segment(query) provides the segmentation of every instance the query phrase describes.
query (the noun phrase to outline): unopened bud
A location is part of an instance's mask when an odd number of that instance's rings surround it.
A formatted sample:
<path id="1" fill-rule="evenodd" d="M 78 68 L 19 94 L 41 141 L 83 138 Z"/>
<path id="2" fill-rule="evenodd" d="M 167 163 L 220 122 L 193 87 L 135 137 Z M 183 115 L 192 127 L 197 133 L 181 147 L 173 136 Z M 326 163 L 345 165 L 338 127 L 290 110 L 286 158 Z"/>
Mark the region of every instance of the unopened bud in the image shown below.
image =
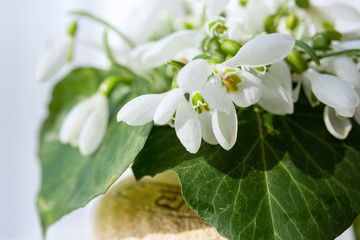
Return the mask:
<path id="1" fill-rule="evenodd" d="M 313 38 L 312 42 L 313 48 L 316 49 L 324 50 L 329 49 L 329 47 L 330 41 L 322 34 L 318 34 Z"/>
<path id="2" fill-rule="evenodd" d="M 229 55 L 234 56 L 237 54 L 241 47 L 242 46 L 238 43 L 232 40 L 227 40 L 229 39 L 220 41 L 220 47 L 225 53 Z"/>
<path id="3" fill-rule="evenodd" d="M 298 7 L 306 9 L 310 8 L 310 4 L 309 0 L 297 0 L 295 1 Z"/>
<path id="4" fill-rule="evenodd" d="M 75 36 L 77 29 L 77 23 L 75 20 L 74 23 L 73 21 L 68 29 L 68 34 L 73 37 L 74 36 Z"/>
<path id="5" fill-rule="evenodd" d="M 108 77 L 103 81 L 99 87 L 98 91 L 104 95 L 108 97 L 109 97 L 112 92 L 119 83 L 122 83 L 131 84 L 131 80 L 123 78 L 124 77 L 115 76 L 112 76 Z"/>
<path id="6" fill-rule="evenodd" d="M 265 31 L 268 33 L 275 33 L 277 28 L 276 19 L 276 15 L 272 15 L 268 16 L 265 20 Z"/>
<path id="7" fill-rule="evenodd" d="M 339 32 L 335 30 L 327 30 L 323 33 L 324 35 L 324 37 L 330 41 L 337 41 L 341 40 L 342 36 L 343 35 Z"/>
<path id="8" fill-rule="evenodd" d="M 298 18 L 295 14 L 292 14 L 288 15 L 287 19 L 286 26 L 288 29 L 293 30 L 297 27 L 299 22 Z"/>
<path id="9" fill-rule="evenodd" d="M 292 50 L 290 54 L 288 55 L 286 59 L 289 64 L 296 73 L 300 74 L 306 71 L 309 67 L 307 62 L 303 56 L 302 55 L 302 54 L 295 50 Z"/>

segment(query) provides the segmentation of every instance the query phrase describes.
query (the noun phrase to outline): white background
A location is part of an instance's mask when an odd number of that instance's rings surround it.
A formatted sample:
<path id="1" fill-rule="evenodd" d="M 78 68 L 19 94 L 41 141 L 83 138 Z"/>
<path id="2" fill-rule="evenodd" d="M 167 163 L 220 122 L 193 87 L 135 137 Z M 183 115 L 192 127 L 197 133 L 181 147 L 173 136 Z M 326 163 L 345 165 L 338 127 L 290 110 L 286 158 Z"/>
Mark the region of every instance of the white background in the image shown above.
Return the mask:
<path id="1" fill-rule="evenodd" d="M 39 84 L 35 82 L 34 71 L 38 57 L 44 49 L 46 42 L 50 37 L 62 34 L 72 19 L 66 13 L 70 10 L 87 10 L 105 18 L 118 25 L 124 24 L 130 12 L 128 9 L 137 5 L 139 1 L 113 0 L 64 0 L 60 1 L 42 0 L 0 0 L 0 114 L 0 236 L 0 240 L 34 240 L 41 239 L 41 232 L 39 220 L 36 211 L 35 201 L 40 182 L 40 169 L 37 160 L 37 136 L 41 122 L 45 118 L 47 105 L 50 95 L 50 90 L 53 83 Z M 94 201 L 84 209 L 77 210 L 63 218 L 49 229 L 47 239 L 52 240 L 92 239 L 91 223 L 92 213 L 95 205 Z M 82 36 L 91 36 L 93 40 L 99 40 L 102 35 L 102 28 L 86 21 L 82 21 L 79 30 Z M 77 57 L 75 63 L 88 64 L 107 64 L 102 55 L 90 54 L 84 48 Z M 351 239 L 351 231 L 343 239 Z M 347 0 L 355 4 L 358 0 Z"/>

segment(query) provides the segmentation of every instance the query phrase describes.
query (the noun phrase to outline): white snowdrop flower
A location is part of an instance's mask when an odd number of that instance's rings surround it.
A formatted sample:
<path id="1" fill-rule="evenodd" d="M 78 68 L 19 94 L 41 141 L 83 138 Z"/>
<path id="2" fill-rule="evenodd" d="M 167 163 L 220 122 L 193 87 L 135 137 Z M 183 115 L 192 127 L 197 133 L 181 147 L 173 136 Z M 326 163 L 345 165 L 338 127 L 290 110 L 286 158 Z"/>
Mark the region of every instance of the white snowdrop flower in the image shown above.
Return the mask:
<path id="1" fill-rule="evenodd" d="M 184 147 L 191 153 L 195 153 L 199 150 L 201 143 L 201 139 L 210 144 L 214 145 L 219 143 L 222 147 L 228 150 L 235 144 L 237 133 L 237 118 L 236 111 L 234 106 L 229 114 L 219 111 L 213 109 L 208 105 L 200 94 L 196 92 L 190 94 L 190 101 L 185 100 L 184 91 L 180 89 L 174 89 L 162 94 L 149 94 L 140 96 L 127 103 L 119 112 L 117 116 L 118 122 L 123 121 L 129 125 L 138 126 L 144 125 L 152 121 L 158 125 L 162 125 L 169 124 L 174 125 L 177 136 Z"/>
<path id="2" fill-rule="evenodd" d="M 126 36 L 127 36 L 136 44 L 144 43 L 148 41 L 152 38 L 156 36 L 163 36 L 171 32 L 169 28 L 171 25 L 176 27 L 177 24 L 173 22 L 177 20 L 181 21 L 186 15 L 186 9 L 184 4 L 182 0 L 148 0 L 142 2 L 129 16 L 128 20 L 124 22 L 122 28 Z"/>
<path id="3" fill-rule="evenodd" d="M 62 36 L 52 41 L 51 45 L 47 49 L 40 58 L 37 65 L 35 75 L 37 82 L 43 82 L 47 81 L 53 77 L 67 62 L 71 61 L 73 56 L 74 42 L 74 37 L 76 33 L 77 29 L 77 23 L 73 22 L 70 26 L 68 30 L 68 34 Z"/>
<path id="4" fill-rule="evenodd" d="M 36 70 L 36 80 L 39 82 L 43 82 L 47 81 L 53 77 L 71 58 L 73 50 L 74 42 L 74 37 L 67 35 L 65 35 L 57 39 L 56 43 L 51 45 L 43 54 L 40 58 L 37 65 Z"/>
<path id="5" fill-rule="evenodd" d="M 227 39 L 229 35 L 228 33 L 228 29 L 229 29 L 226 23 L 226 19 L 222 17 L 218 17 L 210 20 L 205 24 L 207 33 L 211 38 L 216 37 L 220 38 L 221 39 Z"/>
<path id="6" fill-rule="evenodd" d="M 258 102 L 259 105 L 267 111 L 273 114 L 281 115 L 290 114 L 294 113 L 294 105 L 292 95 L 293 92 L 292 87 L 292 83 L 290 70 L 287 64 L 283 61 L 272 65 L 267 73 L 263 75 L 257 75 L 262 81 L 262 92 L 260 100 Z"/>
<path id="7" fill-rule="evenodd" d="M 206 35 L 205 31 L 201 30 L 183 30 L 171 34 L 166 37 L 161 39 L 150 46 L 143 54 L 141 59 L 143 64 L 145 64 L 149 67 L 157 67 L 162 65 L 173 58 L 176 55 L 189 49 L 198 49 L 200 46 L 202 41 Z"/>
<path id="8" fill-rule="evenodd" d="M 324 109 L 324 115 L 323 115 L 326 128 L 333 136 L 341 140 L 346 139 L 348 135 L 352 128 L 352 124 L 349 118 L 348 118 L 338 115 L 334 109 L 330 107 L 326 106 Z"/>
<path id="9" fill-rule="evenodd" d="M 326 105 L 335 109 L 337 113 L 341 116 L 346 117 L 353 117 L 356 108 L 359 104 L 360 100 L 358 95 L 351 85 L 347 83 L 343 80 L 335 76 L 326 74 L 321 74 L 312 69 L 309 69 L 301 75 L 303 80 L 305 93 L 308 92 L 312 92 L 317 99 Z M 312 97 L 309 93 L 307 96 L 312 103 Z"/>
<path id="10" fill-rule="evenodd" d="M 88 156 L 94 153 L 98 148 L 102 142 L 105 136 L 108 124 L 109 114 L 108 98 L 103 93 L 97 93 L 74 106 L 65 119 L 61 127 L 59 137 L 61 142 L 65 144 L 69 143 L 75 147 L 79 146 L 80 153 L 84 156 Z"/>
<path id="11" fill-rule="evenodd" d="M 186 92 L 194 92 L 199 91 L 206 101 L 214 108 L 225 112 L 230 113 L 232 105 L 227 96 L 237 105 L 241 107 L 247 107 L 257 102 L 261 96 L 261 81 L 255 76 L 249 72 L 237 68 L 238 66 L 245 67 L 257 67 L 264 66 L 278 62 L 285 58 L 294 47 L 295 41 L 291 36 L 282 34 L 270 34 L 264 36 L 258 37 L 251 40 L 244 45 L 235 56 L 222 64 L 210 65 L 207 60 L 199 59 L 193 61 L 187 64 L 184 68 L 180 70 L 177 78 L 178 86 Z M 218 81 L 213 82 L 212 74 Z"/>

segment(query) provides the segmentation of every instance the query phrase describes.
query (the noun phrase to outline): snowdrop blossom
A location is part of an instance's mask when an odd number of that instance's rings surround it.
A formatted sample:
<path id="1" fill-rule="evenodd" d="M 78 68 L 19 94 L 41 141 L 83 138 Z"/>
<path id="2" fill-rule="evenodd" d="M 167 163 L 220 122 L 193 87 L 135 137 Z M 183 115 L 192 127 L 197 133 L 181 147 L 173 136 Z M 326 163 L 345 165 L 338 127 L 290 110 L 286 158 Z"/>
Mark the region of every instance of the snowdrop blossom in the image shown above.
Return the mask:
<path id="1" fill-rule="evenodd" d="M 237 105 L 241 107 L 247 107 L 257 102 L 261 96 L 261 83 L 260 79 L 245 69 L 248 67 L 259 67 L 264 66 L 278 62 L 285 58 L 290 52 L 294 46 L 294 39 L 290 36 L 282 34 L 269 34 L 269 35 L 258 37 L 246 43 L 234 57 L 220 64 L 213 65 L 209 64 L 207 60 L 199 59 L 193 61 L 187 64 L 179 73 L 177 79 L 179 87 L 186 92 L 194 92 L 199 91 L 206 101 L 214 108 L 229 113 L 232 105 L 228 97 Z M 212 77 L 213 74 L 218 81 L 214 81 Z M 237 68 L 239 65 L 243 69 Z"/>
<path id="2" fill-rule="evenodd" d="M 46 50 L 40 58 L 37 65 L 35 76 L 38 82 L 43 82 L 47 81 L 53 77 L 66 63 L 72 60 L 74 45 L 74 36 L 76 32 L 77 25 L 75 21 L 70 27 L 68 34 L 62 36 L 52 41 L 51 45 Z"/>
<path id="3" fill-rule="evenodd" d="M 74 39 L 70 36 L 66 35 L 58 38 L 56 44 L 49 47 L 40 58 L 36 70 L 36 80 L 39 82 L 43 82 L 47 81 L 53 77 L 71 58 L 74 44 Z"/>
<path id="4" fill-rule="evenodd" d="M 69 143 L 74 147 L 79 147 L 80 152 L 84 157 L 93 154 L 98 148 L 102 142 L 105 136 L 108 124 L 109 113 L 108 98 L 103 94 L 99 92 L 77 104 L 69 113 L 65 119 L 61 127 L 59 137 L 61 142 L 65 144 Z"/>
<path id="5" fill-rule="evenodd" d="M 174 125 L 176 133 L 180 141 L 189 153 L 195 153 L 199 150 L 201 143 L 201 139 L 210 144 L 219 144 L 227 150 L 231 149 L 235 143 L 237 134 L 237 116 L 235 108 L 233 105 L 229 113 L 214 109 L 208 104 L 198 92 L 191 93 L 189 102 L 186 98 L 182 89 L 174 89 L 162 94 L 151 94 L 139 96 L 128 103 L 120 110 L 117 116 L 118 122 L 122 121 L 130 125 L 137 126 L 144 125 L 152 121 L 158 125 L 163 125 L 167 124 Z"/>
<path id="6" fill-rule="evenodd" d="M 332 75 L 324 74 L 319 73 L 312 69 L 310 69 L 305 72 L 302 75 L 304 90 L 310 102 L 314 102 L 313 101 L 311 93 L 321 102 L 330 107 L 334 108 L 338 115 L 345 117 L 353 117 L 356 108 L 360 102 L 359 96 L 352 86 L 341 79 L 337 77 Z"/>

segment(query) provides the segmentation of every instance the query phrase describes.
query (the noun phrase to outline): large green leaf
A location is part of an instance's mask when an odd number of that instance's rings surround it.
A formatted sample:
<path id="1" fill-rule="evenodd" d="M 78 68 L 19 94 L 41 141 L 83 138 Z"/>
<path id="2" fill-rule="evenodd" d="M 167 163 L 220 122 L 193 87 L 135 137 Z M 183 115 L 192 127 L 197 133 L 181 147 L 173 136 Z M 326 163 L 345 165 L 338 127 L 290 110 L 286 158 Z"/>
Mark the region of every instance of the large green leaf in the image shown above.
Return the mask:
<path id="1" fill-rule="evenodd" d="M 66 214 L 73 210 L 84 206 L 95 197 L 106 192 L 111 185 L 128 167 L 143 147 L 151 128 L 151 124 L 141 127 L 132 127 L 122 123 L 117 123 L 115 115 L 122 105 L 136 96 L 149 91 L 146 83 L 139 79 L 134 79 L 131 91 L 125 86 L 119 86 L 112 95 L 110 100 L 111 114 L 108 131 L 102 146 L 91 157 L 82 157 L 77 149 L 60 143 L 58 139 L 59 129 L 65 117 L 72 107 L 81 100 L 88 97 L 96 92 L 100 82 L 110 75 L 129 75 L 125 70 L 121 69 L 109 71 L 103 71 L 90 68 L 75 70 L 63 79 L 54 89 L 52 102 L 49 107 L 49 116 L 45 121 L 41 129 L 39 155 L 42 167 L 42 184 L 38 199 L 38 207 L 44 232 L 46 231 L 47 227 Z"/>
<path id="2" fill-rule="evenodd" d="M 237 142 L 232 151 L 225 151 L 221 147 L 204 144 L 196 155 L 188 154 L 177 139 L 173 129 L 166 127 L 158 127 L 154 128 L 143 150 L 134 162 L 133 169 L 138 179 L 145 175 L 154 175 L 167 169 L 174 169 L 180 177 L 183 195 L 187 203 L 203 220 L 216 228 L 220 234 L 230 239 L 322 239 L 333 239 L 349 227 L 360 211 L 360 154 L 357 150 L 360 146 L 359 128 L 353 129 L 352 135 L 344 142 L 334 139 L 324 127 L 321 107 L 312 110 L 305 101 L 296 105 L 296 114 L 287 117 L 273 116 L 258 109 L 239 110 L 239 132 Z"/>

